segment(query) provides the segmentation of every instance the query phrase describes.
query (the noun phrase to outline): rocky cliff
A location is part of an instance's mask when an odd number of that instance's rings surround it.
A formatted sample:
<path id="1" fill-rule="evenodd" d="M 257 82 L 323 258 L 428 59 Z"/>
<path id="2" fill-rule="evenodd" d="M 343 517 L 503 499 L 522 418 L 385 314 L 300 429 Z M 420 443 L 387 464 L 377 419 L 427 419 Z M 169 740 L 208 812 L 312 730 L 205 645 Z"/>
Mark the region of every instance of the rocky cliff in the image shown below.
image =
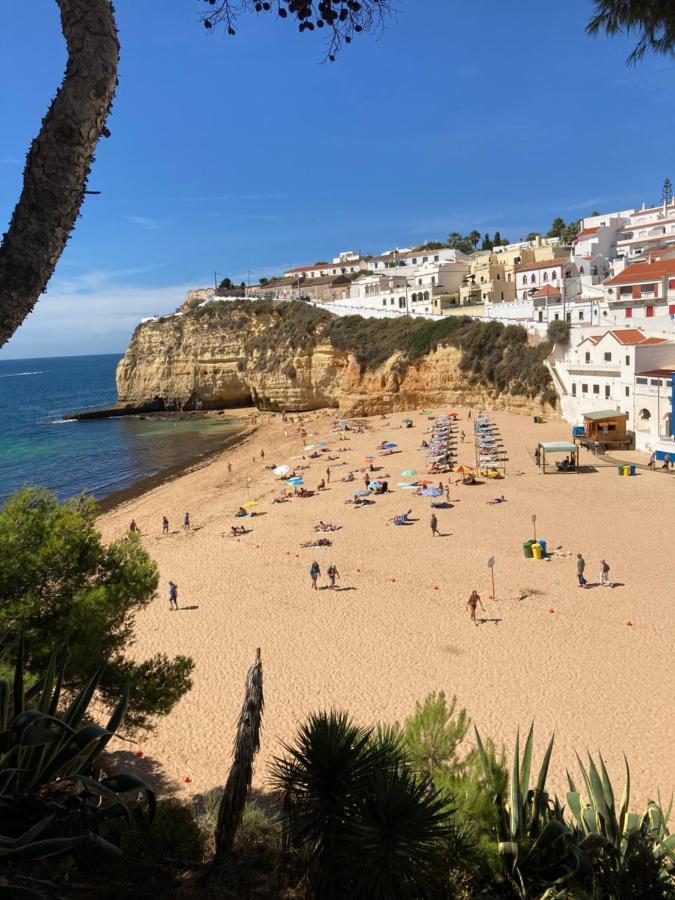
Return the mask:
<path id="1" fill-rule="evenodd" d="M 461 369 L 463 350 L 429 331 L 430 323 L 405 320 L 342 319 L 300 303 L 211 302 L 193 311 L 139 324 L 117 371 L 118 402 L 139 409 L 217 409 L 250 404 L 266 410 L 302 411 L 326 407 L 338 408 L 346 415 L 365 415 L 426 405 L 460 404 L 527 411 L 542 409 L 537 397 L 499 391 Z M 414 332 L 418 343 L 411 349 L 410 335 Z M 420 341 L 430 345 L 420 353 Z"/>

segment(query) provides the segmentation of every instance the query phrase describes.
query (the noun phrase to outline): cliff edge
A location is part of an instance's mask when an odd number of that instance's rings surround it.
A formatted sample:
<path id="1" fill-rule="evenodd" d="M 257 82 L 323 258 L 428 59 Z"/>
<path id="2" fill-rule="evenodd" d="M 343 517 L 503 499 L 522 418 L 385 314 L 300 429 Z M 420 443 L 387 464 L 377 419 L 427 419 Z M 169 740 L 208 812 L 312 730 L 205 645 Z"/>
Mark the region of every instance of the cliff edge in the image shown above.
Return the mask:
<path id="1" fill-rule="evenodd" d="M 174 410 L 217 409 L 252 404 L 263 410 L 305 411 L 325 407 L 337 408 L 346 415 L 366 415 L 430 405 L 460 404 L 528 412 L 541 410 L 542 403 L 552 400 L 550 376 L 543 363 L 547 347 L 531 347 L 524 329 L 454 317 L 436 322 L 419 319 L 374 320 L 353 316 L 341 318 L 301 302 L 247 301 L 211 301 L 191 310 L 139 324 L 117 369 L 118 402 L 140 410 Z"/>

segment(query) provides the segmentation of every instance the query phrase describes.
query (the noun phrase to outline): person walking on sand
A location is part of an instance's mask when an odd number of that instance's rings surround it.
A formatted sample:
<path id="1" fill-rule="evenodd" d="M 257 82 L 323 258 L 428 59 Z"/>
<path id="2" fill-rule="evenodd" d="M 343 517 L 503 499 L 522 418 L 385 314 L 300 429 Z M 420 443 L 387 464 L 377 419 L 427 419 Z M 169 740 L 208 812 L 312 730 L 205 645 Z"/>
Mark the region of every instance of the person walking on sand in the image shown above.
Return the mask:
<path id="1" fill-rule="evenodd" d="M 232 470 L 232 466 L 230 462 L 228 460 L 227 467 L 228 475 L 231 474 Z"/>
<path id="2" fill-rule="evenodd" d="M 469 410 L 468 415 L 468 420 L 471 420 L 472 416 L 472 414 L 471 410 Z"/>
<path id="3" fill-rule="evenodd" d="M 364 484 L 366 489 L 368 489 L 370 484 L 370 478 L 367 472 L 364 477 Z"/>
<path id="4" fill-rule="evenodd" d="M 438 530 L 438 522 L 436 514 L 432 513 L 430 521 L 430 525 L 433 537 L 441 534 Z"/>
<path id="5" fill-rule="evenodd" d="M 140 531 L 135 520 L 136 519 L 132 519 L 130 524 L 129 527 L 129 532 L 132 533 L 140 533 Z"/>
<path id="6" fill-rule="evenodd" d="M 312 589 L 317 590 L 317 581 L 320 574 L 320 568 L 318 562 L 315 560 L 311 565 L 309 570 L 312 584 Z"/>
<path id="7" fill-rule="evenodd" d="M 177 599 L 178 595 L 177 585 L 173 581 L 169 581 L 169 610 L 178 610 L 178 601 Z"/>
<path id="8" fill-rule="evenodd" d="M 162 520 L 162 533 L 164 534 L 168 534 L 169 532 L 169 521 L 167 517 L 163 515 Z"/>
<path id="9" fill-rule="evenodd" d="M 464 443 L 465 439 L 466 436 L 464 431 L 462 429 L 460 436 L 461 443 Z"/>
<path id="10" fill-rule="evenodd" d="M 183 524 L 183 528 L 189 531 L 191 527 L 190 522 L 190 516 L 188 511 L 184 515 Z"/>
<path id="11" fill-rule="evenodd" d="M 585 565 L 585 561 L 583 558 L 581 553 L 577 553 L 577 573 L 578 583 L 579 587 L 583 588 L 587 585 L 587 581 L 584 576 Z"/>
<path id="12" fill-rule="evenodd" d="M 610 568 L 607 562 L 603 559 L 601 560 L 600 581 L 600 586 L 606 586 L 613 587 L 612 583 L 609 579 Z"/>
<path id="13" fill-rule="evenodd" d="M 330 589 L 335 589 L 336 585 L 336 578 L 340 578 L 337 568 L 333 563 L 327 568 L 327 574 L 329 579 L 330 585 Z"/>
<path id="14" fill-rule="evenodd" d="M 485 609 L 478 593 L 474 588 L 469 598 L 467 603 L 467 607 L 470 611 L 471 619 L 475 626 L 478 624 L 476 620 L 476 608 L 479 603 L 483 612 Z"/>
<path id="15" fill-rule="evenodd" d="M 265 454 L 264 449 L 261 449 L 260 454 L 260 458 L 263 459 L 265 458 Z"/>
<path id="16" fill-rule="evenodd" d="M 329 466 L 326 470 L 326 473 L 327 483 L 330 483 L 331 471 Z"/>

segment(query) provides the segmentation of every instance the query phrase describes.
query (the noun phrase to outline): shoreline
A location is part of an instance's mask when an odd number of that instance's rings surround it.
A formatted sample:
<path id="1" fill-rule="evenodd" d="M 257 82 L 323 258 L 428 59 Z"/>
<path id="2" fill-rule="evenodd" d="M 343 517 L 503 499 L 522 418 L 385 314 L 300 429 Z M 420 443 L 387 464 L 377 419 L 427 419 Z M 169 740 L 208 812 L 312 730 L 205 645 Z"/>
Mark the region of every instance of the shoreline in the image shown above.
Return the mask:
<path id="1" fill-rule="evenodd" d="M 259 413 L 255 407 L 234 408 L 233 412 L 248 413 L 248 416 L 242 416 L 240 425 L 237 430 L 224 437 L 222 443 L 165 468 L 154 474 L 139 479 L 126 487 L 115 491 L 96 501 L 99 515 L 105 515 L 117 510 L 126 504 L 138 500 L 154 490 L 210 465 L 223 453 L 234 450 L 255 434 L 260 425 L 256 422 Z M 200 418 L 215 418 L 214 414 L 200 414 Z"/>

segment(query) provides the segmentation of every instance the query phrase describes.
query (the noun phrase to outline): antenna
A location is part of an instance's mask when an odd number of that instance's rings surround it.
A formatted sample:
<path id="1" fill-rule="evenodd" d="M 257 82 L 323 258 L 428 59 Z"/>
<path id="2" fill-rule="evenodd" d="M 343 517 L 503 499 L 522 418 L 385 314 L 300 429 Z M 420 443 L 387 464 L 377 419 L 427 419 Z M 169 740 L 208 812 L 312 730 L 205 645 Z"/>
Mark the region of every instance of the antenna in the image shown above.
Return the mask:
<path id="1" fill-rule="evenodd" d="M 667 177 L 666 177 L 663 184 L 662 195 L 662 200 L 665 208 L 671 204 L 673 196 L 673 192 L 671 180 Z"/>

